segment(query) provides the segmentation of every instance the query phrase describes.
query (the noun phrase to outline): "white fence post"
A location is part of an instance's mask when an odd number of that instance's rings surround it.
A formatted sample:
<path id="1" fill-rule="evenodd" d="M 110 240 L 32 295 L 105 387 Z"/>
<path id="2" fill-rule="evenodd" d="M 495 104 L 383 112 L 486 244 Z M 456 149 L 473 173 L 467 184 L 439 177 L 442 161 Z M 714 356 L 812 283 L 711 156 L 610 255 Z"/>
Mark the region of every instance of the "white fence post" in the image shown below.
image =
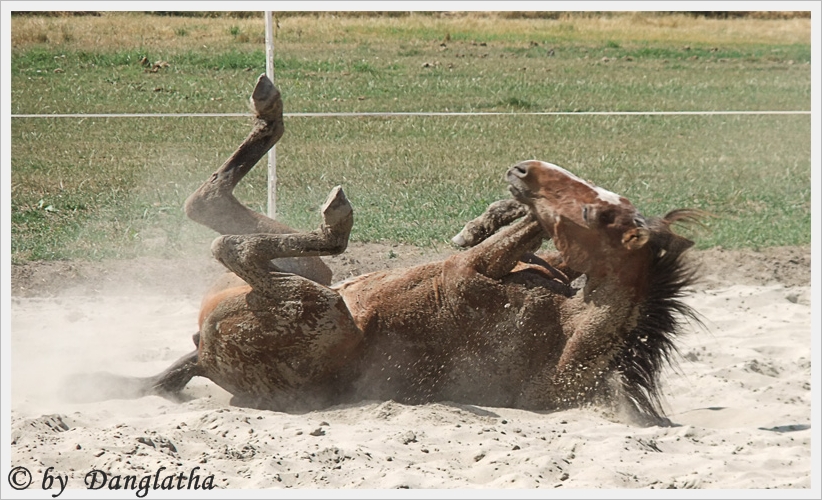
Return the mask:
<path id="1" fill-rule="evenodd" d="M 276 144 L 270 150 L 268 154 L 268 199 L 267 208 L 268 216 L 272 218 L 276 218 L 277 177 L 276 168 Z M 266 54 L 266 76 L 274 83 L 274 65 L 273 28 L 272 11 L 265 11 L 265 32 Z"/>

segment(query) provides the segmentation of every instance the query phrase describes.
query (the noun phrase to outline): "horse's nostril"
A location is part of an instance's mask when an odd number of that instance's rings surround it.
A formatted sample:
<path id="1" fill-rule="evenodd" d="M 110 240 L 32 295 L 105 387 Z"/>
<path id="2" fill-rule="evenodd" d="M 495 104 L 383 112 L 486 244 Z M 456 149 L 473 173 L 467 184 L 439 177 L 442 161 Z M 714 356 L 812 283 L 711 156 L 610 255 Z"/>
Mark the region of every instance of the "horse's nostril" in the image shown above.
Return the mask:
<path id="1" fill-rule="evenodd" d="M 528 175 L 528 171 L 525 165 L 521 164 L 517 164 L 512 168 L 512 172 L 516 175 L 521 178 L 523 178 Z"/>

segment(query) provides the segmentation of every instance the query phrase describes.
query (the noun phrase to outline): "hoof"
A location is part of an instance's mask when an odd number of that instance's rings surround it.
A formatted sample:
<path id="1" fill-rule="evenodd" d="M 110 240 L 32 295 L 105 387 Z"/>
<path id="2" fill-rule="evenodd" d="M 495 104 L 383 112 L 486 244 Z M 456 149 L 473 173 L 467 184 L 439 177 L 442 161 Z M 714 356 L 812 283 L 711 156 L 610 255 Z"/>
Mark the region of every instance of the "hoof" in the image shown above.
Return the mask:
<path id="1" fill-rule="evenodd" d="M 321 211 L 324 223 L 332 228 L 339 225 L 353 216 L 353 209 L 340 186 L 336 186 L 331 191 L 323 205 Z"/>
<path id="2" fill-rule="evenodd" d="M 268 121 L 274 120 L 282 117 L 282 102 L 280 93 L 268 77 L 264 74 L 259 77 L 251 97 L 251 104 L 258 118 Z"/>
<path id="3" fill-rule="evenodd" d="M 464 248 L 470 246 L 468 242 L 466 240 L 461 232 L 452 238 L 451 240 L 456 246 Z"/>

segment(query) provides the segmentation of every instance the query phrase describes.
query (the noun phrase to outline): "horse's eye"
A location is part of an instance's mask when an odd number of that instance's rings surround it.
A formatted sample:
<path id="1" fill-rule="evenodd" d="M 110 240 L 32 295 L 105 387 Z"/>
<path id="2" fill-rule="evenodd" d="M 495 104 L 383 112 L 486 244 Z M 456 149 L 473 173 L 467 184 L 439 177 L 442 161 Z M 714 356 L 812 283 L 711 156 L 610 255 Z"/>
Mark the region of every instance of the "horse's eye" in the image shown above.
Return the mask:
<path id="1" fill-rule="evenodd" d="M 604 225 L 608 225 L 614 222 L 616 215 L 614 210 L 605 210 L 600 213 L 598 218 L 600 224 Z"/>
<path id="2" fill-rule="evenodd" d="M 582 209 L 582 217 L 583 221 L 588 222 L 588 206 L 586 205 L 584 205 Z"/>

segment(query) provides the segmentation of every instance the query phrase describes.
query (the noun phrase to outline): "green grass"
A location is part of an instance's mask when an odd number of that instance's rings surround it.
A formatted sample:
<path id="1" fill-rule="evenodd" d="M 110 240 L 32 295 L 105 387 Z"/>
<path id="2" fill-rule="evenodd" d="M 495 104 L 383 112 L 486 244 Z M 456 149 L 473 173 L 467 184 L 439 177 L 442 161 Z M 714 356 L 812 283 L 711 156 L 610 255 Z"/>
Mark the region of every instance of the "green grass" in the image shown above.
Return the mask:
<path id="1" fill-rule="evenodd" d="M 810 79 L 808 47 L 743 47 L 711 52 L 709 48 L 688 50 L 666 47 L 633 46 L 584 48 L 579 46 L 553 47 L 555 56 L 547 56 L 545 45 L 516 50 L 503 46 L 487 48 L 466 44 L 454 45 L 443 53 L 428 43 L 410 52 L 397 46 L 373 45 L 352 50 L 346 46 L 288 51 L 275 58 L 276 79 L 291 112 L 394 111 L 463 111 L 520 109 L 507 104 L 510 99 L 526 100 L 534 111 L 633 111 L 640 110 L 691 111 L 736 109 L 743 110 L 803 110 L 809 107 Z M 247 94 L 255 76 L 265 71 L 265 56 L 260 47 L 231 47 L 222 52 L 200 51 L 171 52 L 134 49 L 112 52 L 54 50 L 46 46 L 36 46 L 28 50 L 15 52 L 12 62 L 12 113 L 214 112 L 241 112 L 247 109 Z M 143 56 L 150 62 L 165 60 L 171 65 L 152 74 L 138 63 Z"/>
<path id="2" fill-rule="evenodd" d="M 701 247 L 755 248 L 779 245 L 805 245 L 810 243 L 810 116 L 513 116 L 486 117 L 286 118 L 287 133 L 278 145 L 278 217 L 297 228 L 312 229 L 318 222 L 317 210 L 332 186 L 342 184 L 355 207 L 354 240 L 441 245 L 490 202 L 508 195 L 501 175 L 509 165 L 531 157 L 551 161 L 632 200 L 644 213 L 657 216 L 677 207 L 701 208 L 718 215 L 690 233 Z M 289 29 L 285 19 L 277 43 L 276 80 L 284 96 L 286 112 L 397 111 L 806 110 L 810 108 L 810 44 L 782 41 L 707 40 L 703 34 L 686 43 L 681 33 L 672 41 L 592 32 L 585 24 L 547 19 L 527 25 L 529 29 L 507 29 L 504 20 L 489 27 L 365 19 L 345 22 L 335 31 Z M 213 233 L 187 220 L 180 207 L 188 194 L 225 160 L 248 132 L 248 118 L 42 119 L 12 119 L 12 260 L 125 258 L 143 255 L 172 256 L 207 251 Z M 87 31 L 61 24 L 59 41 L 45 40 L 34 31 L 14 45 L 12 67 L 12 113 L 187 112 L 245 112 L 254 80 L 264 69 L 264 55 L 254 26 L 236 18 L 210 27 L 211 19 L 175 20 L 164 43 L 142 37 L 130 47 L 99 48 L 84 42 Z M 258 166 L 238 189 L 237 195 L 256 210 L 265 211 L 265 168 Z M 171 65 L 152 74 L 138 61 L 145 56 L 150 63 L 164 59 Z M 218 39 L 209 50 L 196 47 L 210 32 Z M 139 23 L 145 18 L 134 14 L 125 21 Z"/>
<path id="3" fill-rule="evenodd" d="M 306 230 L 318 224 L 317 209 L 333 185 L 343 185 L 357 212 L 353 240 L 404 242 L 419 245 L 444 245 L 464 222 L 480 213 L 488 203 L 507 195 L 502 175 L 507 166 L 522 159 L 539 158 L 560 164 L 581 176 L 628 197 L 647 215 L 661 215 L 677 207 L 701 208 L 718 215 L 694 236 L 702 248 L 721 245 L 729 248 L 808 244 L 810 235 L 810 121 L 808 117 L 760 116 L 721 117 L 495 117 L 459 118 L 437 117 L 345 119 L 287 118 L 287 131 L 277 148 L 279 215 L 282 221 Z M 200 248 L 204 253 L 213 234 L 186 220 L 180 208 L 186 196 L 229 155 L 247 132 L 247 119 L 184 119 L 18 120 L 13 123 L 12 251 L 17 259 L 132 257 L 145 254 L 169 256 Z M 265 211 L 265 166 L 258 166 L 237 189 L 238 196 L 256 210 Z M 37 148 L 46 136 L 64 149 Z"/>

